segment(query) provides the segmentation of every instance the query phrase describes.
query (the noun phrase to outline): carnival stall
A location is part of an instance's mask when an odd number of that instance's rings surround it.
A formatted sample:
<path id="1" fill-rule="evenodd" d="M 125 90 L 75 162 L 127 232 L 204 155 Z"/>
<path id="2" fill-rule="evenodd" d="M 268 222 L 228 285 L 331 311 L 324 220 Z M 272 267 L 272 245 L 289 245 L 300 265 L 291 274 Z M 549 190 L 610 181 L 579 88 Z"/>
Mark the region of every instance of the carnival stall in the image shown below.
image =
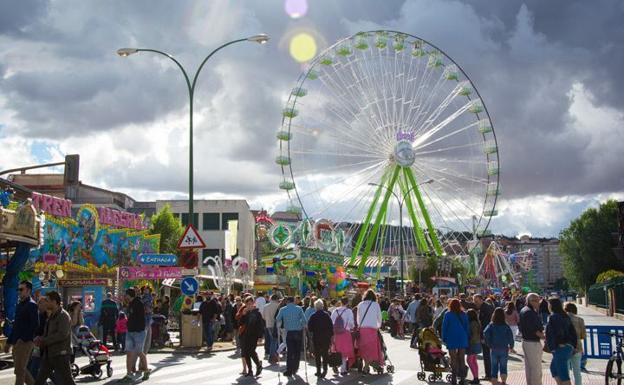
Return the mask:
<path id="1" fill-rule="evenodd" d="M 86 324 L 91 327 L 97 324 L 101 304 L 107 290 L 115 291 L 118 280 L 118 267 L 142 269 L 139 259 L 139 255 L 159 252 L 160 235 L 149 235 L 141 217 L 137 215 L 103 207 L 86 204 L 79 207 L 75 216 L 72 216 L 72 206 L 69 200 L 33 193 L 33 202 L 45 215 L 42 246 L 31 251 L 25 270 L 33 272 L 33 281 L 43 290 L 55 289 L 61 293 L 64 303 L 81 300 Z M 139 273 L 126 278 L 137 282 L 143 279 Z"/>

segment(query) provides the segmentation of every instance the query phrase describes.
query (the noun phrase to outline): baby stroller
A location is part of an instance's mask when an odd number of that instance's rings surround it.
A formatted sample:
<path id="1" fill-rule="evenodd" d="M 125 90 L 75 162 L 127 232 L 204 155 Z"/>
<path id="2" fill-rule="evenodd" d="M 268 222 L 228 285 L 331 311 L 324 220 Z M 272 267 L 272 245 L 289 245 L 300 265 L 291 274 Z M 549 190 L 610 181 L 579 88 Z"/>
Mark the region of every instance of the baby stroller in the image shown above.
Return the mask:
<path id="1" fill-rule="evenodd" d="M 382 334 L 379 330 L 377 333 L 380 341 L 382 353 L 386 368 L 386 373 L 394 373 L 394 366 L 391 361 L 388 354 L 388 350 L 383 338 Z M 376 370 L 378 374 L 383 374 L 383 366 L 374 363 L 371 365 L 375 371 Z"/>
<path id="2" fill-rule="evenodd" d="M 152 318 L 152 323 L 151 327 L 152 335 L 152 345 L 156 347 L 164 347 L 166 343 L 171 339 L 167 330 L 167 324 L 168 322 L 165 316 L 160 314 L 155 314 Z"/>
<path id="3" fill-rule="evenodd" d="M 435 332 L 433 328 L 430 327 L 421 329 L 418 336 L 417 343 L 419 354 L 421 367 L 421 371 L 417 373 L 417 378 L 422 381 L 428 380 L 430 382 L 438 381 L 442 380 L 443 372 L 447 372 L 450 370 L 450 366 L 448 358 L 446 355 L 447 353 L 442 350 L 442 343 Z M 452 376 L 449 372 L 446 377 L 447 382 L 452 382 Z M 426 372 L 432 372 L 427 378 Z"/>
<path id="4" fill-rule="evenodd" d="M 106 365 L 106 375 L 110 378 L 113 374 L 113 370 L 111 366 L 112 361 L 109 349 L 93 336 L 88 327 L 83 325 L 79 327 L 74 337 L 75 344 L 74 349 L 74 355 L 72 358 L 71 372 L 73 377 L 81 375 L 89 375 L 97 379 L 101 378 L 103 373 L 101 367 Z M 74 363 L 75 357 L 77 350 L 89 358 L 89 363 L 81 367 Z"/>

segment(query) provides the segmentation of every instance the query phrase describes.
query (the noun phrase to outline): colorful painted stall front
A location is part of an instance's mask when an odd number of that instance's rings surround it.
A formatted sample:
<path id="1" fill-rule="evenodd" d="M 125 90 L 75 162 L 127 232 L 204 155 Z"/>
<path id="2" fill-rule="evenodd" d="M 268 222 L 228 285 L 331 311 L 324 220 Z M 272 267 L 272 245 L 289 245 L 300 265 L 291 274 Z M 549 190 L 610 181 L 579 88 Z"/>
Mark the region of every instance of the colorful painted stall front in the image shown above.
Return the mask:
<path id="1" fill-rule="evenodd" d="M 43 288 L 58 287 L 66 304 L 77 299 L 82 302 L 86 323 L 90 326 L 96 325 L 99 315 L 101 302 L 106 291 L 114 289 L 114 282 L 117 278 L 117 268 L 121 266 L 140 266 L 139 255 L 159 252 L 160 235 L 148 235 L 140 216 L 107 208 L 97 208 L 92 205 L 83 205 L 78 209 L 75 219 L 71 217 L 71 201 L 40 195 L 32 201 L 45 212 L 43 244 L 40 248 L 31 250 L 28 269 L 34 271 Z"/>

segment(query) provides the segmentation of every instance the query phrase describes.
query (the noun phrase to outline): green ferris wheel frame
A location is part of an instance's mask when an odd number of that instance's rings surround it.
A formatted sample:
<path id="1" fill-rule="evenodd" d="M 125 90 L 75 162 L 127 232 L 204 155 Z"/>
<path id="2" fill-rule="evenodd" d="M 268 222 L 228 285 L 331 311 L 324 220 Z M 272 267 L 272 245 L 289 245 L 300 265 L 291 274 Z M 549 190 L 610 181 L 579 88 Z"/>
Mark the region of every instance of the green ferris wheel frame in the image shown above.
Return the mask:
<path id="1" fill-rule="evenodd" d="M 487 170 L 487 190 L 479 223 L 483 220 L 483 226 L 478 226 L 480 231 L 486 231 L 492 217 L 497 215 L 495 207 L 499 191 L 498 183 L 499 179 L 500 161 L 496 141 L 496 135 L 491 124 L 491 118 L 478 91 L 464 70 L 451 58 L 435 45 L 421 38 L 401 32 L 393 31 L 367 31 L 350 36 L 337 42 L 311 62 L 308 70 L 303 72 L 297 82 L 297 87 L 292 89 L 285 107 L 282 112 L 282 128 L 276 135 L 279 142 L 280 155 L 276 159 L 276 163 L 281 167 L 283 178 L 280 184 L 280 189 L 285 190 L 291 202 L 296 199 L 301 207 L 293 205 L 289 209 L 301 212 L 305 220 L 312 219 L 307 211 L 295 182 L 291 158 L 292 121 L 299 115 L 297 100 L 307 95 L 308 91 L 303 86 L 306 81 L 319 79 L 319 72 L 315 70 L 317 65 L 325 66 L 333 64 L 324 54 L 331 49 L 339 56 L 350 55 L 352 50 L 367 49 L 367 46 L 354 45 L 350 48 L 342 43 L 358 37 L 373 34 L 384 37 L 384 44 L 390 44 L 394 38 L 394 50 L 403 50 L 410 44 L 422 44 L 411 52 L 415 56 L 430 55 L 423 49 L 427 46 L 440 53 L 454 66 L 457 73 L 451 73 L 445 79 L 459 82 L 458 75 L 463 75 L 476 95 L 476 99 L 471 99 L 470 90 L 465 94 L 459 93 L 476 103 L 468 110 L 480 119 L 480 112 L 490 125 L 478 127 L 483 139 Z M 380 237 L 382 245 L 386 235 L 386 230 L 390 223 L 388 219 L 389 205 L 394 190 L 398 189 L 404 198 L 406 210 L 413 228 L 414 242 L 420 252 L 424 254 L 440 256 L 444 254 L 443 246 L 424 199 L 416 177 L 411 167 L 402 165 L 397 162 L 391 162 L 384 169 L 363 221 L 360 225 L 350 257 L 349 265 L 354 266 L 358 256 L 361 256 L 356 274 L 361 277 L 374 246 L 376 237 Z M 433 55 L 428 59 L 434 59 L 432 66 L 447 68 L 442 60 Z M 487 138 L 493 139 L 493 144 L 485 142 Z M 416 39 L 409 43 L 406 39 Z"/>

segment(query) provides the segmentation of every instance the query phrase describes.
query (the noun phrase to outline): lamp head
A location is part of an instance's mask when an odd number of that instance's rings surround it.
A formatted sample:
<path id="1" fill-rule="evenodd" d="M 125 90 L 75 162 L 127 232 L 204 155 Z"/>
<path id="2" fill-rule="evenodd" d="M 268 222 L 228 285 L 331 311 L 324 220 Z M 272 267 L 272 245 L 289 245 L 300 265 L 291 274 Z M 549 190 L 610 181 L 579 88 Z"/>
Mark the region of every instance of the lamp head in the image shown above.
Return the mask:
<path id="1" fill-rule="evenodd" d="M 132 54 L 134 54 L 138 52 L 139 50 L 136 48 L 121 48 L 117 50 L 117 54 L 122 57 L 126 57 Z"/>
<path id="2" fill-rule="evenodd" d="M 270 38 L 269 37 L 267 34 L 261 33 L 263 34 L 258 34 L 247 38 L 247 40 L 252 42 L 256 42 L 260 44 L 264 44 L 267 43 Z"/>

